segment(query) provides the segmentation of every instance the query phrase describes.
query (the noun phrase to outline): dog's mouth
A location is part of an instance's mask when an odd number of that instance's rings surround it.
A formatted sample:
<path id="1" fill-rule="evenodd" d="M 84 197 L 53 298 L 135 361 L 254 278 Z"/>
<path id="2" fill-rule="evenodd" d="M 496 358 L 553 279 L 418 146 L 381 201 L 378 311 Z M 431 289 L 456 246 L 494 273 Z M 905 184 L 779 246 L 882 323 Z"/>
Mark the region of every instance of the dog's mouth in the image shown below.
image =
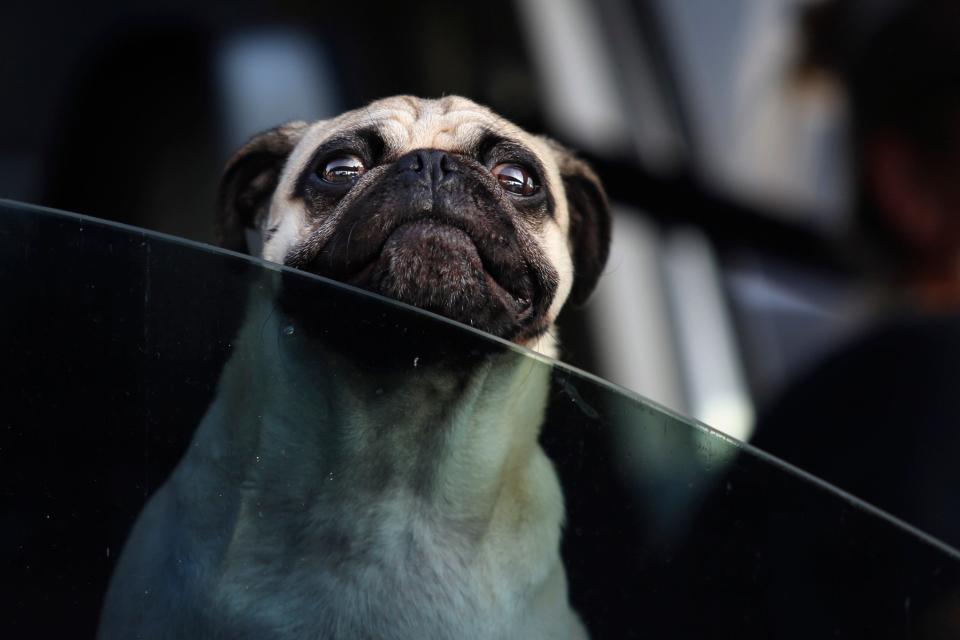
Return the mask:
<path id="1" fill-rule="evenodd" d="M 435 216 L 396 221 L 383 229 L 372 223 L 354 225 L 344 233 L 335 233 L 304 269 L 419 307 L 507 339 L 521 339 L 534 333 L 538 287 L 530 268 L 520 254 L 515 239 L 491 229 L 467 229 L 458 220 Z"/>
<path id="2" fill-rule="evenodd" d="M 398 298 L 407 297 L 417 289 L 424 289 L 420 293 L 442 304 L 442 298 L 451 294 L 445 290 L 452 284 L 471 287 L 479 282 L 485 286 L 485 293 L 495 298 L 506 307 L 511 308 L 520 321 L 532 311 L 531 295 L 525 282 L 507 282 L 511 274 L 503 266 L 489 260 L 485 261 L 482 253 L 468 233 L 452 225 L 431 219 L 425 219 L 399 225 L 387 238 L 379 253 L 368 264 L 346 278 L 347 283 L 363 287 L 372 287 Z"/>

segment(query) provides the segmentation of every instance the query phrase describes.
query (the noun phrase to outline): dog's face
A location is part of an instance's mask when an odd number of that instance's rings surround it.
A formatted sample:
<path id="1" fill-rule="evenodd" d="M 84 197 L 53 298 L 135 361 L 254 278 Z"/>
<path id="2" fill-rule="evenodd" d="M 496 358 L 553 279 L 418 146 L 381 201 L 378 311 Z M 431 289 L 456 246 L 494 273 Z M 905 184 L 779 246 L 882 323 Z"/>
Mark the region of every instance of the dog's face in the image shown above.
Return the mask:
<path id="1" fill-rule="evenodd" d="M 312 124 L 293 122 L 256 136 L 230 160 L 221 187 L 217 240 L 231 249 L 245 249 L 244 228 L 258 229 L 266 259 L 332 278 L 426 309 L 523 345 L 532 346 L 549 330 L 567 297 L 583 302 L 594 286 L 606 260 L 610 229 L 606 199 L 595 174 L 581 161 L 552 141 L 529 134 L 480 105 L 456 96 L 430 101 L 402 95 L 374 102 L 367 107 Z"/>

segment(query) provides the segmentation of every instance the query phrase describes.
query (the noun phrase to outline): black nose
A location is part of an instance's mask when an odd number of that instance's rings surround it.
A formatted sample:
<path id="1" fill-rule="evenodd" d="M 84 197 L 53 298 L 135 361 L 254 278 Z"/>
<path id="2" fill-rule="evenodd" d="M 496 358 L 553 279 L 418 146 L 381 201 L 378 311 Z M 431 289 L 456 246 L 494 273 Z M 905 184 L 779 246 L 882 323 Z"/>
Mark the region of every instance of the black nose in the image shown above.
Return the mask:
<path id="1" fill-rule="evenodd" d="M 435 188 L 458 172 L 455 160 L 444 151 L 427 149 L 423 149 L 410 152 L 397 161 L 397 166 L 402 175 L 412 183 L 416 182 L 425 183 Z"/>

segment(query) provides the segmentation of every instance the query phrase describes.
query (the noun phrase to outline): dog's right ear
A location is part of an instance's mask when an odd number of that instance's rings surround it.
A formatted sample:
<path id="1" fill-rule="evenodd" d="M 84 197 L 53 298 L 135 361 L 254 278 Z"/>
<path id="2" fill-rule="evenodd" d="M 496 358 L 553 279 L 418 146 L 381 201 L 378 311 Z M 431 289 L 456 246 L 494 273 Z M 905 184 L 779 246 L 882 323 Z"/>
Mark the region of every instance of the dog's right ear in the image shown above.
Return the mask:
<path id="1" fill-rule="evenodd" d="M 277 186 L 281 172 L 289 155 L 308 127 L 308 123 L 296 121 L 287 123 L 256 135 L 235 153 L 226 165 L 219 189 L 215 227 L 215 239 L 217 244 L 228 249 L 247 252 L 246 229 L 258 229 L 266 220 L 271 198 Z"/>
<path id="2" fill-rule="evenodd" d="M 583 305 L 598 282 L 609 255 L 611 239 L 611 216 L 608 199 L 599 178 L 587 163 L 561 144 L 549 138 L 541 138 L 553 151 L 561 175 L 570 217 L 568 233 L 574 267 L 574 280 L 569 300 L 575 305 Z"/>

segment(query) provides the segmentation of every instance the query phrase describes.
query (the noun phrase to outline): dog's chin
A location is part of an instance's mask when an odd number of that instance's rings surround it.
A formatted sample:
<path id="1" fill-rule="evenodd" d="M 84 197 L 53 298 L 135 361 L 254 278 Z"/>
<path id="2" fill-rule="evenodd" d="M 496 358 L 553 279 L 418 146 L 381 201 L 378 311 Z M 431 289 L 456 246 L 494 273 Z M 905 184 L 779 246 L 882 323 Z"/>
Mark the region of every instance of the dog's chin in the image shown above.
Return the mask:
<path id="1" fill-rule="evenodd" d="M 441 315 L 505 339 L 514 339 L 529 322 L 533 307 L 527 289 L 528 283 L 499 282 L 485 263 L 474 241 L 464 230 L 433 220 L 426 219 L 402 224 L 391 233 L 377 256 L 358 271 L 345 278 L 347 283 Z"/>

